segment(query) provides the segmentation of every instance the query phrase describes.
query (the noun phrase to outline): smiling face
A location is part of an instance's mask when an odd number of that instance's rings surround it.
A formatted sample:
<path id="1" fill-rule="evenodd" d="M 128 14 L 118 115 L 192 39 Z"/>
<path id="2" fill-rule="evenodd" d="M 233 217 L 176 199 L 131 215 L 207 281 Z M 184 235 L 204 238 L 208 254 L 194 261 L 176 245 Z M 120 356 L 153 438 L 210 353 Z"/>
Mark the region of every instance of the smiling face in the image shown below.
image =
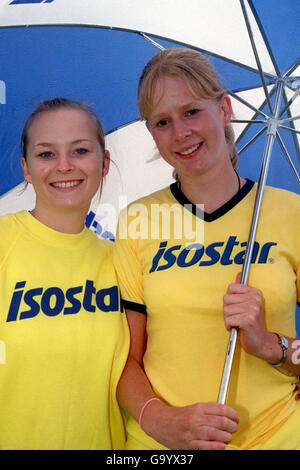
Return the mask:
<path id="1" fill-rule="evenodd" d="M 26 157 L 21 160 L 24 176 L 26 181 L 33 184 L 36 194 L 36 206 L 34 210 L 36 218 L 41 213 L 49 215 L 61 210 L 87 212 L 92 198 L 96 193 L 102 178 L 107 174 L 109 167 L 109 152 L 103 152 L 97 136 L 96 127 L 91 117 L 84 110 L 66 108 L 65 109 L 53 110 L 41 113 L 35 117 L 28 130 Z"/>
<path id="2" fill-rule="evenodd" d="M 212 168 L 230 163 L 230 158 L 223 128 L 229 123 L 231 115 L 231 107 L 229 97 L 223 96 L 220 100 L 195 98 L 182 78 L 176 76 L 164 75 L 159 78 L 155 84 L 152 97 L 151 109 L 147 121 L 147 126 L 151 133 L 162 156 L 171 166 L 175 168 L 180 179 L 186 176 L 191 177 L 204 174 Z"/>

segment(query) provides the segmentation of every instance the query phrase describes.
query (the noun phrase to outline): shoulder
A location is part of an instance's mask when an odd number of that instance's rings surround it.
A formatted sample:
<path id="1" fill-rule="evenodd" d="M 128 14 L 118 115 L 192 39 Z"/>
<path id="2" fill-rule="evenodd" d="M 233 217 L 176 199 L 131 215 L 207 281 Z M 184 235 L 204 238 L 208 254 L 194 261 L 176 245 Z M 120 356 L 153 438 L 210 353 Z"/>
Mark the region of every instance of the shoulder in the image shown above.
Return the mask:
<path id="1" fill-rule="evenodd" d="M 125 239 L 131 238 L 135 240 L 141 238 L 148 238 L 149 234 L 150 222 L 153 215 L 160 211 L 162 207 L 171 206 L 175 201 L 169 187 L 167 187 L 140 198 L 130 203 L 123 209 L 121 211 L 118 218 L 118 227 L 117 229 L 116 242 L 118 238 Z"/>
<path id="2" fill-rule="evenodd" d="M 7 257 L 15 245 L 16 241 L 20 238 L 23 232 L 23 228 L 22 223 L 23 212 L 18 212 L 20 213 L 13 213 L 4 215 L 0 217 L 0 264 Z"/>
<path id="3" fill-rule="evenodd" d="M 295 211 L 299 213 L 300 207 L 300 195 L 291 191 L 279 188 L 272 187 L 270 186 L 266 186 L 264 194 L 264 198 L 266 203 L 273 207 L 273 211 L 282 211 L 290 213 Z"/>
<path id="4" fill-rule="evenodd" d="M 275 197 L 281 197 L 295 199 L 293 200 L 298 201 L 300 197 L 300 195 L 292 191 L 276 187 L 270 186 L 266 186 L 265 188 L 266 192 L 273 195 Z"/>
<path id="5" fill-rule="evenodd" d="M 93 247 L 93 249 L 97 248 L 96 249 L 105 255 L 105 254 L 109 255 L 112 251 L 114 245 L 112 241 L 104 239 L 98 236 L 95 232 L 90 229 L 86 227 L 85 226 L 84 233 L 84 234 L 86 238 Z"/>
<path id="6" fill-rule="evenodd" d="M 300 196 L 293 192 L 268 186 L 266 186 L 262 201 L 262 209 L 260 217 L 262 221 L 260 226 L 262 231 L 269 232 L 274 239 L 278 236 L 278 240 L 282 240 L 282 243 L 287 243 L 291 246 L 295 246 L 297 251 L 299 254 L 300 245 L 299 232 L 300 208 Z"/>
<path id="7" fill-rule="evenodd" d="M 4 215 L 0 217 L 0 225 L 1 241 L 4 234 L 5 238 L 19 230 L 21 226 L 20 223 L 23 217 L 23 211 L 16 213 L 11 213 Z"/>

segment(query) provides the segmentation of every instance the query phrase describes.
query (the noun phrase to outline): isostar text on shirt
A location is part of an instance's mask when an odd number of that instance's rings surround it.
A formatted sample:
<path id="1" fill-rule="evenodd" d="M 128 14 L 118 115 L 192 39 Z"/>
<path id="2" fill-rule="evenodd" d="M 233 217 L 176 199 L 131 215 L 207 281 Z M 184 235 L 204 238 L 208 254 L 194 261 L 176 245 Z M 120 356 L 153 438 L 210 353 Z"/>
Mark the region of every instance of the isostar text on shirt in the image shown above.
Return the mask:
<path id="1" fill-rule="evenodd" d="M 239 242 L 236 236 L 229 236 L 226 242 L 215 242 L 205 247 L 203 244 L 195 243 L 188 245 L 183 245 L 179 244 L 168 247 L 168 241 L 160 242 L 159 248 L 152 261 L 152 265 L 149 272 L 159 271 L 171 268 L 176 263 L 180 268 L 189 267 L 197 264 L 200 266 L 209 266 L 218 263 L 222 265 L 243 264 L 247 245 L 247 242 Z M 269 242 L 261 244 L 255 241 L 251 261 L 251 263 L 266 263 L 272 246 L 278 245 L 274 242 Z"/>
<path id="2" fill-rule="evenodd" d="M 60 314 L 66 315 L 71 314 L 76 314 L 82 309 L 88 312 L 94 313 L 97 309 L 103 312 L 118 312 L 120 303 L 119 300 L 119 291 L 116 285 L 106 288 L 97 291 L 92 280 L 87 280 L 84 287 L 83 285 L 69 288 L 65 292 L 59 287 L 49 287 L 45 289 L 41 287 L 25 290 L 26 281 L 17 282 L 12 296 L 7 316 L 7 322 L 26 319 L 35 317 L 41 312 L 50 317 L 56 316 Z M 25 304 L 29 309 L 23 310 Z"/>

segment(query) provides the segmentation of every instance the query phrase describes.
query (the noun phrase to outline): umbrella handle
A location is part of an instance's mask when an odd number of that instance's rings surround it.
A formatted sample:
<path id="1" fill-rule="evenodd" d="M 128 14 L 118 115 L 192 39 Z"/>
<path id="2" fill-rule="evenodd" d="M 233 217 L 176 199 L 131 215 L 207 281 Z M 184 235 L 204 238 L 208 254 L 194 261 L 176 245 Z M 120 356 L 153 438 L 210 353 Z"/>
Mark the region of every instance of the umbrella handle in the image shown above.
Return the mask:
<path id="1" fill-rule="evenodd" d="M 267 137 L 261 169 L 256 196 L 250 231 L 241 279 L 241 284 L 246 285 L 248 280 L 257 227 L 261 206 L 263 194 L 266 182 L 269 165 L 273 144 L 276 137 L 278 124 L 276 117 L 278 116 L 280 103 L 283 91 L 283 85 L 282 81 L 279 81 L 275 101 L 275 118 L 270 118 L 269 121 Z M 237 329 L 233 328 L 230 333 L 222 376 L 218 398 L 218 403 L 225 404 L 227 396 L 233 361 L 236 347 L 237 333 Z"/>

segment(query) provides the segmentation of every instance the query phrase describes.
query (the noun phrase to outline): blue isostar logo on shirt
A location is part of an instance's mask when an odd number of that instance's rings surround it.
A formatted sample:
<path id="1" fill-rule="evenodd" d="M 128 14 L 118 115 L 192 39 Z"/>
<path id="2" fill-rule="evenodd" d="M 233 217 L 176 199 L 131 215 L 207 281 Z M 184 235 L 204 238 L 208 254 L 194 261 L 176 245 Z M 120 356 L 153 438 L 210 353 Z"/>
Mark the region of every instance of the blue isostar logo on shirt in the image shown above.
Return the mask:
<path id="1" fill-rule="evenodd" d="M 209 266 L 218 263 L 222 265 L 243 264 L 247 245 L 247 242 L 240 242 L 236 240 L 237 236 L 230 236 L 226 242 L 216 242 L 211 244 L 206 247 L 199 243 L 194 243 L 186 246 L 180 245 L 176 245 L 169 247 L 167 241 L 161 242 L 159 248 L 152 261 L 152 265 L 149 272 L 159 271 L 171 268 L 175 263 L 181 268 L 192 266 L 198 263 L 199 266 Z M 266 263 L 268 258 L 269 252 L 272 246 L 277 245 L 275 242 L 268 242 L 260 246 L 259 242 L 255 242 L 252 256 L 251 263 Z M 243 248 L 237 251 L 233 252 L 235 247 Z"/>
<path id="2" fill-rule="evenodd" d="M 46 315 L 51 317 L 56 316 L 63 312 L 64 315 L 71 314 L 76 314 L 82 309 L 88 312 L 96 312 L 96 308 L 104 312 L 114 312 L 119 311 L 119 291 L 117 285 L 96 291 L 93 281 L 87 280 L 85 286 L 70 287 L 65 293 L 60 287 L 50 287 L 46 289 L 40 287 L 24 291 L 26 281 L 16 283 L 13 295 L 11 301 L 7 317 L 7 322 L 31 318 L 35 317 L 41 311 Z M 22 298 L 29 309 L 19 312 Z"/>

